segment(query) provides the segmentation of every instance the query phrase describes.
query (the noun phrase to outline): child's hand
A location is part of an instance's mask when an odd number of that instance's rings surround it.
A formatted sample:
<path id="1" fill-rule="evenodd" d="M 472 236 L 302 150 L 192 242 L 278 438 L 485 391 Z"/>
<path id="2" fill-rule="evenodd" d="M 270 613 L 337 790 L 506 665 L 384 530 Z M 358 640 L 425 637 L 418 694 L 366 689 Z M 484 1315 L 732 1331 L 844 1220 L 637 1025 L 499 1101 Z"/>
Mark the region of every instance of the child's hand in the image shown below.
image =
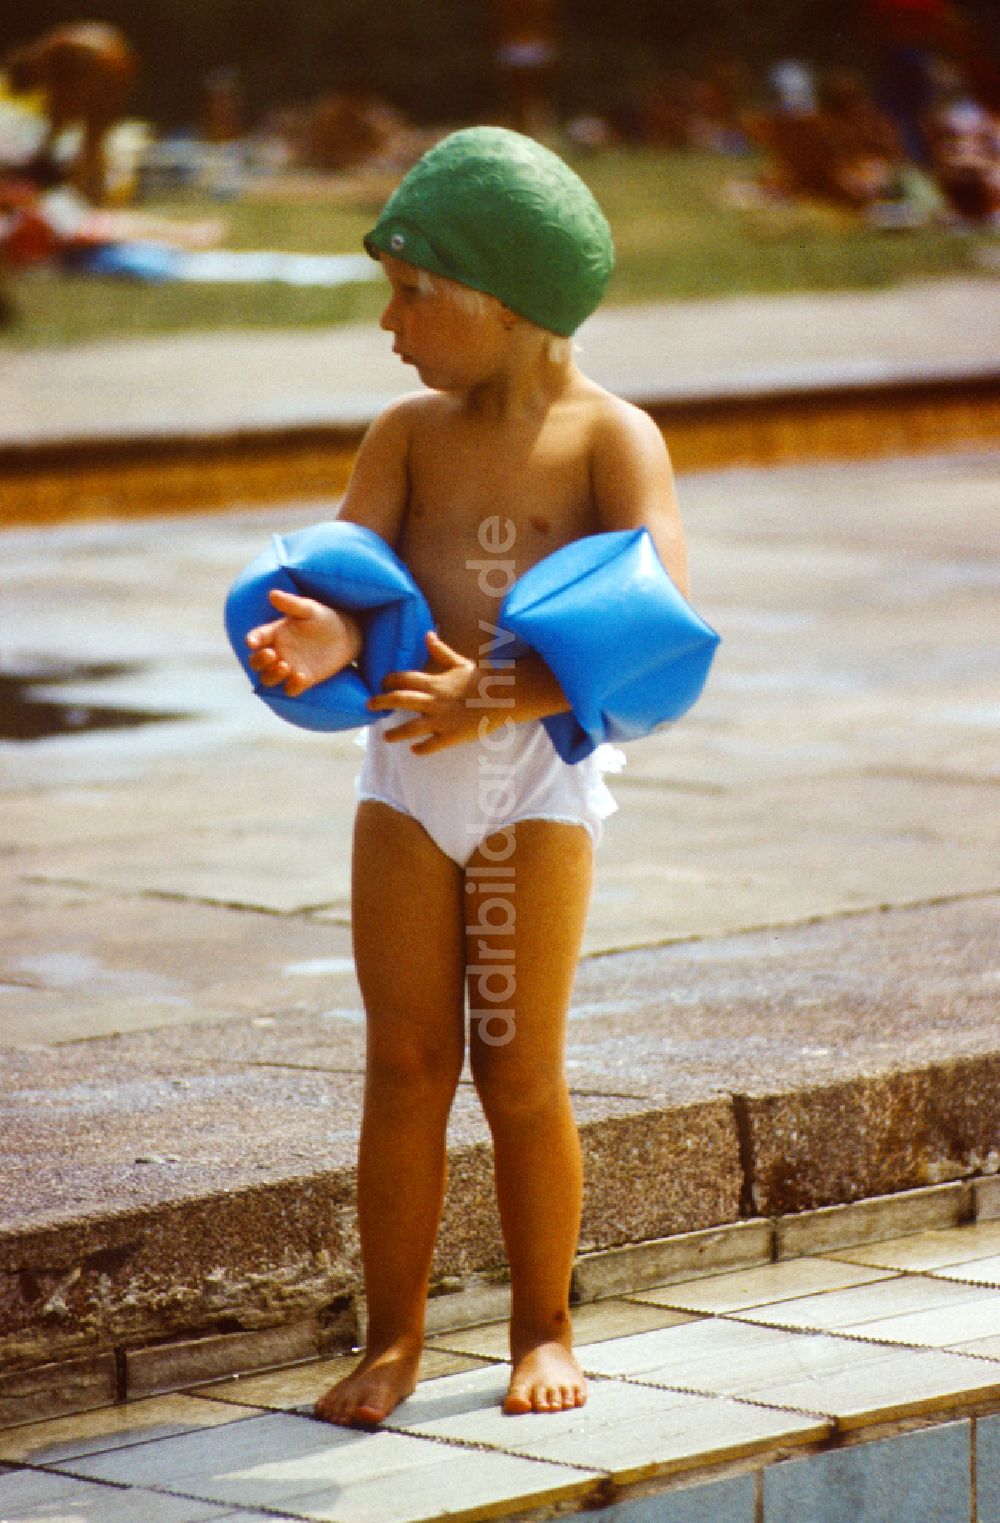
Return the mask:
<path id="1" fill-rule="evenodd" d="M 393 672 L 384 679 L 385 692 L 370 699 L 367 706 L 372 711 L 411 710 L 414 718 L 384 733 L 387 742 L 419 741 L 410 748 L 417 754 L 427 754 L 476 738 L 487 710 L 468 706 L 477 689 L 477 663 L 452 649 L 433 631 L 426 638 L 429 653 L 439 670 Z"/>
<path id="2" fill-rule="evenodd" d="M 254 654 L 249 663 L 263 685 L 269 687 L 283 684 L 289 697 L 297 697 L 318 683 L 335 675 L 354 660 L 360 652 L 362 641 L 360 626 L 352 616 L 308 598 L 275 589 L 269 595 L 269 600 L 282 616 L 274 622 L 257 626 L 245 638 Z"/>

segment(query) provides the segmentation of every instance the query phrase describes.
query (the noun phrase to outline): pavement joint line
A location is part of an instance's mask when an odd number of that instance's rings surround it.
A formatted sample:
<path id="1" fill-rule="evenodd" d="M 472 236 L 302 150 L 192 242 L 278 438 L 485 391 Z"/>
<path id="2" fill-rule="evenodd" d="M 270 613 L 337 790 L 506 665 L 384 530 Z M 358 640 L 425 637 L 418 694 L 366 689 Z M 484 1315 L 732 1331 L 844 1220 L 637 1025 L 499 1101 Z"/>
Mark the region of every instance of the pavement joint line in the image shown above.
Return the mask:
<path id="1" fill-rule="evenodd" d="M 267 915 L 279 919 L 287 919 L 299 915 L 311 915 L 336 909 L 339 902 L 334 901 L 296 906 L 291 909 L 279 909 L 271 906 L 161 889 L 139 888 L 121 891 L 118 896 L 128 900 L 148 899 Z M 46 887 L 60 887 L 106 893 L 107 889 L 95 880 L 40 874 L 23 874 L 18 881 L 28 885 Z"/>
<path id="2" fill-rule="evenodd" d="M 935 1351 L 954 1354 L 966 1359 L 973 1359 L 983 1363 L 1000 1365 L 1000 1358 L 994 1355 L 989 1355 L 953 1346 L 934 1347 Z M 925 1350 L 932 1346 L 924 1345 L 911 1345 L 914 1347 Z M 998 1288 L 991 1286 L 983 1288 L 993 1289 Z"/>
<path id="3" fill-rule="evenodd" d="M 128 1392 L 128 1356 L 126 1346 L 118 1345 L 113 1348 L 115 1375 L 115 1396 L 116 1404 L 122 1404 L 127 1400 Z"/>
<path id="4" fill-rule="evenodd" d="M 998 1360 L 986 1355 L 970 1353 L 936 1345 L 915 1344 L 857 1335 L 842 1329 L 806 1328 L 773 1323 L 746 1323 L 732 1314 L 714 1313 L 709 1316 L 717 1320 L 734 1321 L 754 1327 L 766 1326 L 776 1331 L 810 1337 L 824 1336 L 842 1341 L 915 1354 L 928 1353 L 954 1354 L 958 1357 L 975 1359 L 982 1363 L 1000 1364 Z M 750 1394 L 723 1393 L 693 1386 L 655 1382 L 640 1376 L 608 1375 L 598 1377 L 588 1372 L 587 1379 L 603 1378 L 653 1389 L 674 1391 L 693 1395 L 727 1400 L 754 1407 L 815 1417 L 836 1425 L 836 1416 L 808 1408 L 761 1400 Z M 958 1408 L 975 1408 L 990 1399 L 981 1394 L 954 1392 L 953 1397 Z M 877 1426 L 877 1417 L 867 1426 Z"/>
<path id="5" fill-rule="evenodd" d="M 860 776 L 946 784 L 975 785 L 992 789 L 996 788 L 996 778 L 986 774 L 940 772 L 932 769 L 923 769 L 919 765 L 911 767 L 867 767 L 860 769 Z"/>
<path id="6" fill-rule="evenodd" d="M 741 1186 L 739 1206 L 740 1216 L 749 1218 L 758 1214 L 755 1182 L 756 1172 L 753 1128 L 750 1117 L 749 1098 L 745 1093 L 728 1092 L 736 1130 L 741 1176 Z M 773 1262 L 777 1256 L 777 1233 L 771 1232 L 771 1256 Z"/>
<path id="7" fill-rule="evenodd" d="M 434 1334 L 434 1351 L 448 1354 L 454 1357 L 477 1359 L 485 1366 L 494 1365 L 498 1366 L 508 1364 L 509 1360 L 501 1356 L 494 1356 L 470 1353 L 466 1350 L 454 1346 L 450 1347 L 442 1340 L 449 1338 L 451 1332 L 466 1333 L 484 1327 L 488 1327 L 494 1324 L 483 1322 L 466 1326 L 453 1327 L 439 1334 Z M 573 1307 L 571 1302 L 571 1312 Z M 431 1377 L 435 1379 L 440 1377 Z"/>
<path id="8" fill-rule="evenodd" d="M 348 1067 L 333 1066 L 317 1063 L 247 1060 L 233 1059 L 234 1065 L 244 1069 L 254 1069 L 343 1075 L 361 1077 L 364 1073 L 363 1065 Z M 623 1092 L 606 1089 L 571 1085 L 569 1094 L 587 1098 L 618 1099 L 628 1101 L 655 1102 L 655 1096 L 637 1094 L 633 1091 Z M 475 1089 L 474 1081 L 464 1078 L 459 1080 L 459 1089 L 471 1094 Z M 186 1061 L 187 1066 L 210 1067 L 207 1059 Z M 100 1038 L 78 1038 L 58 1045 L 71 1045 L 72 1041 L 81 1042 Z M 219 1017 L 224 1020 L 230 1017 Z"/>
<path id="9" fill-rule="evenodd" d="M 1000 884 L 947 894 L 880 901 L 817 912 L 801 917 L 771 921 L 753 922 L 731 929 L 691 933 L 605 948 L 584 955 L 589 961 L 626 952 L 719 940 L 771 931 L 792 930 L 805 926 L 870 915 L 944 906 L 989 899 L 1000 895 Z M 22 875 L 17 881 L 35 887 L 65 887 L 126 900 L 149 898 L 286 919 L 326 912 L 334 908 L 333 904 L 305 905 L 286 910 L 263 905 L 198 896 L 160 889 L 111 890 L 92 880 L 50 877 L 45 875 Z M 349 917 L 344 915 L 342 923 L 349 924 Z M 993 780 L 984 780 L 993 786 Z"/>
<path id="10" fill-rule="evenodd" d="M 316 1421 L 311 1412 L 304 1410 L 305 1404 L 298 1404 L 287 1407 L 276 1407 L 247 1397 L 235 1389 L 230 1395 L 223 1392 L 215 1393 L 207 1389 L 181 1388 L 184 1395 L 216 1405 L 230 1405 L 253 1409 L 253 1415 L 282 1413 L 309 1418 Z M 360 1357 L 363 1351 L 359 1348 L 339 1353 L 296 1361 L 292 1364 L 275 1366 L 270 1369 L 253 1370 L 244 1377 L 228 1377 L 235 1380 L 242 1378 L 253 1380 L 268 1374 L 307 1369 L 311 1366 L 327 1362 L 335 1358 Z M 482 1368 L 505 1364 L 505 1360 L 445 1348 L 436 1341 L 435 1352 L 449 1353 L 460 1358 L 477 1361 Z M 160 1398 L 156 1395 L 131 1399 L 129 1405 Z M 429 1377 L 420 1383 L 424 1386 L 447 1375 Z"/>
<path id="11" fill-rule="evenodd" d="M 0 1473 L 0 1479 L 5 1474 L 15 1473 L 19 1471 L 24 1471 L 43 1476 L 63 1476 L 120 1491 L 130 1491 L 135 1489 L 131 1483 L 81 1475 L 67 1468 L 73 1464 L 75 1458 L 80 1458 L 84 1456 L 76 1456 L 65 1461 L 53 1461 L 46 1463 L 34 1463 L 28 1460 L 19 1461 L 8 1466 L 5 1461 Z M 0 1519 L 0 1523 L 6 1523 L 6 1520 Z"/>
<path id="12" fill-rule="evenodd" d="M 1000 895 L 999 881 L 996 885 L 948 894 L 874 902 L 810 914 L 800 918 L 755 922 L 721 931 L 715 930 L 619 944 L 581 955 L 581 961 L 593 961 L 626 953 L 709 942 L 820 925 L 858 917 L 986 900 Z M 335 909 L 335 902 L 300 906 L 286 910 L 269 906 L 154 889 L 113 892 L 114 897 L 130 901 L 134 899 L 152 899 L 291 920 L 298 916 L 308 917 Z M 44 874 L 24 874 L 17 881 L 35 887 L 62 887 L 108 895 L 109 890 L 93 880 L 55 877 Z M 350 924 L 349 915 L 329 920 L 325 923 L 346 926 Z M 44 985 L 26 985 L 32 988 L 44 989 Z"/>
<path id="13" fill-rule="evenodd" d="M 633 1102 L 650 1104 L 656 1106 L 656 1095 L 636 1093 L 635 1091 L 623 1092 L 608 1089 L 579 1086 L 570 1083 L 569 1090 L 571 1095 L 588 1098 L 616 1099 Z"/>
<path id="14" fill-rule="evenodd" d="M 709 1399 L 727 1401 L 757 1409 L 763 1409 L 784 1414 L 804 1416 L 823 1421 L 832 1427 L 836 1421 L 830 1414 L 808 1408 L 758 1399 L 751 1395 L 741 1395 L 727 1392 L 723 1393 L 700 1387 L 673 1383 L 667 1384 L 644 1379 L 640 1376 L 616 1375 L 596 1376 L 588 1372 L 588 1382 L 601 1377 L 628 1386 L 635 1385 L 646 1389 L 663 1390 Z"/>
<path id="15" fill-rule="evenodd" d="M 449 1448 L 482 1453 L 500 1453 L 512 1458 L 522 1459 L 545 1465 L 553 1465 L 571 1469 L 582 1468 L 576 1462 L 560 1460 L 554 1457 L 528 1454 L 503 1444 L 489 1441 L 463 1438 L 458 1436 L 421 1431 L 384 1421 L 374 1430 L 357 1429 L 357 1431 L 386 1431 L 402 1436 L 414 1437 Z M 596 1479 L 613 1479 L 614 1472 L 588 1462 L 585 1468 L 593 1474 Z M 587 1377 L 589 1383 L 599 1378 L 612 1381 L 613 1377 Z M 568 1412 L 583 1411 L 582 1407 L 563 1410 Z M 323 1423 L 323 1419 L 311 1418 L 314 1422 Z M 544 1418 L 547 1414 L 533 1414 Z"/>
<path id="16" fill-rule="evenodd" d="M 591 961 L 624 953 L 724 940 L 826 924 L 849 919 L 925 908 L 930 909 L 994 898 L 1000 895 L 1000 882 L 994 887 L 978 888 L 954 893 L 888 901 L 880 901 L 813 913 L 800 918 L 751 923 L 730 929 L 700 932 L 605 948 L 585 955 L 586 960 Z"/>
<path id="17" fill-rule="evenodd" d="M 320 913 L 327 913 L 327 924 L 348 926 L 350 922 L 347 915 L 333 917 L 330 912 L 338 908 L 339 901 L 301 906 L 286 910 L 260 904 L 234 901 L 161 889 L 127 889 L 104 885 L 93 880 L 54 876 L 42 873 L 26 873 L 19 876 L 15 881 L 25 886 L 67 888 L 127 902 L 137 899 L 152 899 L 216 909 L 228 910 L 251 915 L 259 914 L 270 918 L 289 919 L 299 915 L 310 916 Z M 32 796 L 51 792 L 49 788 L 22 790 Z"/>
<path id="18" fill-rule="evenodd" d="M 45 1466 L 19 1463 L 16 1469 L 25 1470 L 50 1476 L 62 1476 L 88 1484 L 136 1494 L 140 1500 L 144 1493 L 197 1503 L 202 1506 L 209 1505 L 226 1506 L 230 1504 L 207 1501 L 205 1497 L 151 1483 L 144 1483 L 137 1486 L 131 1483 L 114 1481 L 79 1473 L 71 1468 L 73 1461 L 57 1462 Z M 262 1515 L 296 1523 L 316 1523 L 307 1514 L 274 1509 L 266 1504 L 255 1503 L 249 1508 L 245 1509 L 236 1504 L 232 1504 L 230 1513 L 249 1510 Z M 227 1515 L 219 1514 L 219 1523 L 225 1523 Z M 119 1446 L 118 1452 L 135 1446 Z M 160 1439 L 148 1442 L 164 1442 Z"/>
<path id="19" fill-rule="evenodd" d="M 944 1284 L 955 1284 L 972 1288 L 992 1290 L 1000 1290 L 1000 1275 L 988 1281 L 969 1279 L 954 1274 L 950 1275 L 942 1274 L 940 1268 L 933 1270 L 905 1270 L 901 1273 L 913 1276 L 923 1275 Z M 981 1355 L 976 1356 L 991 1359 L 995 1356 Z"/>
<path id="20" fill-rule="evenodd" d="M 361 1076 L 364 1072 L 364 1066 L 342 1067 L 319 1064 L 271 1061 L 252 1060 L 236 1060 L 241 1067 L 253 1069 L 338 1074 L 350 1076 Z M 207 1065 L 208 1060 L 202 1060 Z"/>
<path id="21" fill-rule="evenodd" d="M 315 1519 L 306 1514 L 276 1509 L 269 1505 L 254 1502 L 250 1508 L 242 1508 L 237 1504 L 233 1504 L 229 1513 L 217 1515 L 219 1523 L 226 1523 L 226 1519 L 245 1511 L 280 1520 L 289 1520 L 289 1523 L 315 1523 Z M 228 1506 L 228 1503 L 206 1502 L 205 1498 L 185 1492 L 172 1490 L 150 1483 L 138 1488 L 130 1488 L 142 1493 L 152 1494 L 182 1501 L 192 1501 L 203 1506 Z"/>
<path id="22" fill-rule="evenodd" d="M 997 1384 L 1000 1385 L 1000 1361 L 984 1355 L 970 1356 L 950 1346 L 924 1344 L 867 1335 L 844 1328 L 804 1327 L 780 1322 L 765 1321 L 759 1318 L 750 1319 L 735 1312 L 719 1312 L 712 1315 L 723 1321 L 733 1322 L 752 1327 L 766 1327 L 789 1334 L 802 1334 L 810 1337 L 825 1336 L 863 1345 L 917 1353 L 937 1352 L 961 1358 L 976 1357 L 982 1362 L 997 1364 Z"/>
<path id="23" fill-rule="evenodd" d="M 116 1443 L 107 1449 L 89 1449 L 84 1453 L 68 1457 L 65 1461 L 53 1460 L 29 1467 L 45 1470 L 58 1469 L 61 1473 L 79 1459 L 89 1459 L 100 1454 L 116 1454 L 157 1445 L 184 1436 L 184 1430 L 178 1433 L 166 1435 L 137 1435 L 132 1441 Z M 244 1422 L 255 1421 L 266 1415 L 282 1415 L 296 1417 L 304 1415 L 292 1409 L 281 1409 L 279 1413 L 272 1408 L 260 1408 L 249 1415 L 244 1414 L 221 1426 L 228 1428 Z M 147 1396 L 125 1403 L 115 1402 L 112 1411 L 125 1405 L 136 1406 L 145 1401 L 160 1399 L 156 1396 Z M 110 1481 L 104 1484 L 123 1485 L 130 1484 Z M 93 1479 L 88 1476 L 75 1476 L 79 1479 Z M 13 1433 L 16 1429 L 5 1430 Z M 198 1431 L 193 1428 L 185 1431 Z"/>
<path id="24" fill-rule="evenodd" d="M 348 1067 L 309 1063 L 284 1062 L 234 1058 L 231 1062 L 233 1066 L 242 1070 L 282 1071 L 341 1075 L 360 1078 L 364 1073 L 363 1065 Z M 656 1097 L 628 1092 L 581 1087 L 570 1085 L 570 1093 L 579 1097 L 617 1099 L 628 1101 L 655 1101 Z M 209 1059 L 184 1059 L 177 1062 L 186 1071 L 200 1072 L 212 1067 Z M 101 1037 L 70 1038 L 63 1042 L 50 1045 L 69 1046 L 105 1039 Z M 474 1082 L 469 1079 L 460 1079 L 459 1088 L 471 1094 L 475 1090 Z M 219 1016 L 219 1022 L 231 1019 L 226 1016 Z"/>

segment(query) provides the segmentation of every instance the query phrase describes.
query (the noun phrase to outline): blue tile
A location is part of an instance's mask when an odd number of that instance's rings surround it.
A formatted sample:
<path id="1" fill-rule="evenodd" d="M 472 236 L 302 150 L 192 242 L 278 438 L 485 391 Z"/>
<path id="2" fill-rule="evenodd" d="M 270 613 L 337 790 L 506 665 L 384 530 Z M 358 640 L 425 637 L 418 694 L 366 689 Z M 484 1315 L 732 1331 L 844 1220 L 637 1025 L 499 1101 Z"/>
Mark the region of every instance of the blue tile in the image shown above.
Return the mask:
<path id="1" fill-rule="evenodd" d="M 751 1474 L 730 1479 L 698 1485 L 664 1495 L 619 1502 L 608 1508 L 585 1514 L 589 1523 L 755 1523 L 755 1479 Z"/>
<path id="2" fill-rule="evenodd" d="M 971 1509 L 970 1464 L 970 1423 L 962 1421 L 775 1465 L 764 1471 L 764 1523 L 893 1523 L 968 1523 Z"/>
<path id="3" fill-rule="evenodd" d="M 976 1462 L 977 1508 L 979 1523 L 1000 1523 L 1000 1415 L 976 1420 Z"/>

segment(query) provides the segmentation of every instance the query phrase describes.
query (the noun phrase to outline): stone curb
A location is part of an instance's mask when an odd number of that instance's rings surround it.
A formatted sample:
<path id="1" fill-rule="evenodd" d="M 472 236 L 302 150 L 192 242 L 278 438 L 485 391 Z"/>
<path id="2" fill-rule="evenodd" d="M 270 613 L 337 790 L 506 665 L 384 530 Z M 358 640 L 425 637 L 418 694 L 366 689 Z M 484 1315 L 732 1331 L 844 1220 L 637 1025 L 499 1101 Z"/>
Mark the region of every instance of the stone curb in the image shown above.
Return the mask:
<path id="1" fill-rule="evenodd" d="M 370 407 L 335 408 L 298 420 L 268 420 L 237 428 L 202 428 L 194 419 L 180 430 L 152 428 L 128 434 L 89 434 L 0 444 L 0 478 L 6 526 L 211 509 L 245 501 L 268 502 L 337 496 L 346 485 L 355 451 L 384 398 L 372 398 Z M 981 446 L 1000 437 L 1000 368 L 975 363 L 805 368 L 778 378 L 750 375 L 731 383 L 626 393 L 653 416 L 668 438 L 675 465 L 680 471 L 771 465 L 798 460 L 864 457 Z"/>
<path id="2" fill-rule="evenodd" d="M 1000 387 L 1000 367 L 974 361 L 925 363 L 800 365 L 776 372 L 759 371 L 724 379 L 720 377 L 680 385 L 628 388 L 629 399 L 643 408 L 682 418 L 687 409 L 737 407 L 742 404 L 798 405 L 808 399 L 829 403 L 836 399 L 878 396 L 889 392 L 896 398 L 964 390 L 974 397 L 994 395 Z M 118 458 L 128 461 L 150 451 L 196 453 L 214 446 L 249 449 L 268 441 L 279 444 L 300 439 L 335 446 L 355 445 L 367 427 L 394 398 L 375 394 L 349 405 L 328 404 L 312 410 L 300 409 L 300 416 L 262 416 L 233 428 L 205 424 L 193 416 L 180 427 L 165 425 L 123 430 L 69 432 L 0 442 L 0 470 L 33 463 L 50 466 L 75 462 L 96 463 Z"/>
<path id="3" fill-rule="evenodd" d="M 163 1314 L 158 1336 L 152 1337 L 138 1312 L 132 1338 L 124 1317 L 112 1346 L 91 1336 L 89 1352 L 64 1332 L 51 1295 L 46 1306 L 51 1327 L 46 1360 L 37 1360 L 45 1341 L 35 1341 L 32 1358 L 0 1377 L 0 1428 L 190 1386 L 227 1375 L 248 1373 L 348 1351 L 363 1341 L 364 1305 L 348 1263 L 334 1264 L 325 1250 L 314 1256 L 316 1273 L 311 1284 L 292 1273 L 262 1270 L 257 1284 L 237 1265 L 227 1277 L 216 1271 L 219 1316 L 212 1332 L 202 1324 L 191 1337 L 192 1276 L 183 1284 L 178 1271 L 203 1244 L 220 1243 L 230 1232 L 262 1253 L 292 1226 L 289 1200 L 272 1187 L 187 1204 L 68 1223 L 62 1227 L 0 1235 L 0 1284 L 31 1275 L 26 1262 L 58 1264 L 66 1290 L 81 1277 L 81 1264 L 97 1274 L 99 1297 L 110 1302 L 116 1273 L 144 1225 L 161 1255 Z M 576 1304 L 622 1295 L 672 1281 L 1000 1216 L 1000 1178 L 982 1176 L 784 1216 L 735 1221 L 650 1241 L 630 1243 L 580 1255 L 573 1271 L 573 1297 Z M 428 1334 L 440 1334 L 505 1316 L 508 1303 L 503 1270 L 447 1276 L 433 1288 L 428 1320 Z M 342 1181 L 313 1180 L 298 1222 L 300 1237 L 313 1240 L 335 1197 L 343 1207 Z"/>

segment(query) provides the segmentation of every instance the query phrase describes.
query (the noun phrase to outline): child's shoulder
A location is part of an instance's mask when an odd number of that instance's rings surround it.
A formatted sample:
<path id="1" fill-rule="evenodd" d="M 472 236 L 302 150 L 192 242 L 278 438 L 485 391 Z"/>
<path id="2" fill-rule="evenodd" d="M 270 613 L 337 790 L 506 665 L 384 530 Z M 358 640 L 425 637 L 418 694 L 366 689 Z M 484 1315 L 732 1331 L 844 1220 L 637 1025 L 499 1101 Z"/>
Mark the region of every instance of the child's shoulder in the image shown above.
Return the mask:
<path id="1" fill-rule="evenodd" d="M 666 457 L 666 447 L 660 429 L 646 411 L 587 378 L 583 378 L 583 384 L 579 391 L 580 400 L 586 412 L 590 446 L 598 458 L 634 457 L 659 459 Z"/>
<path id="2" fill-rule="evenodd" d="M 377 414 L 369 425 L 366 437 L 385 442 L 404 437 L 418 427 L 427 419 L 441 412 L 448 404 L 447 395 L 428 390 L 422 390 L 407 393 L 387 403 Z"/>
<path id="3" fill-rule="evenodd" d="M 426 422 L 446 415 L 455 410 L 455 399 L 448 393 L 427 388 L 407 393 L 388 404 L 376 420 L 378 424 L 402 430 L 418 427 Z"/>

